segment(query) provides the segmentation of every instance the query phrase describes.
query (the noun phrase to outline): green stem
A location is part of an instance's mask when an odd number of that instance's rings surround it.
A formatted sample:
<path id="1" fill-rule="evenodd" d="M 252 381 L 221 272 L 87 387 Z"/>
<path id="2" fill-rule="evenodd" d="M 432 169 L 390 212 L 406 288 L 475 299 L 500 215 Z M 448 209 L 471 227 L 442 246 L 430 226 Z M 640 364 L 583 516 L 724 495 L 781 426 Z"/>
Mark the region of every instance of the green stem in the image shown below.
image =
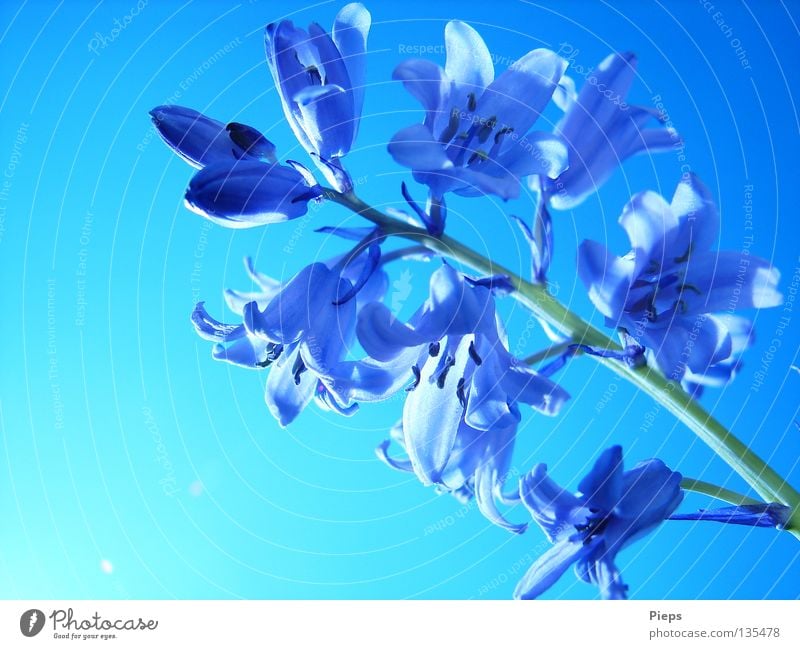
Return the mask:
<path id="1" fill-rule="evenodd" d="M 786 528 L 800 540 L 800 494 L 785 480 L 684 391 L 678 382 L 668 380 L 658 371 L 646 366 L 634 368 L 613 359 L 591 356 L 598 362 L 603 364 L 645 392 L 684 423 L 750 485 L 765 501 L 782 503 L 794 509 Z M 405 223 L 384 214 L 364 202 L 352 193 L 344 194 L 327 189 L 325 197 L 348 208 L 381 227 L 383 233 L 412 240 L 487 275 L 502 274 L 509 278 L 515 289 L 511 295 L 535 314 L 575 342 L 606 349 L 622 350 L 618 344 L 555 299 L 548 291 L 546 285 L 531 283 L 449 236 L 432 237 L 425 229 Z"/>
<path id="2" fill-rule="evenodd" d="M 681 487 L 685 490 L 699 493 L 710 496 L 717 499 L 722 500 L 734 505 L 756 505 L 761 504 L 760 501 L 748 497 L 731 490 L 703 481 L 690 478 L 684 478 L 681 482 Z"/>

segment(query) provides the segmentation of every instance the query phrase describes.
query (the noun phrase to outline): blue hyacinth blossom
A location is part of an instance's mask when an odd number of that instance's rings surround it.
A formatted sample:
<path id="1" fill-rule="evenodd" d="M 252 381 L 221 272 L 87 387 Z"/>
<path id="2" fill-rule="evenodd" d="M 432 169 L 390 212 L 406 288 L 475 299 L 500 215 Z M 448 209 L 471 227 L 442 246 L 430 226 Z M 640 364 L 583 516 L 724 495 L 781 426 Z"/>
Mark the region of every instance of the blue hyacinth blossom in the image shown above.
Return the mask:
<path id="1" fill-rule="evenodd" d="M 616 53 L 608 56 L 590 73 L 576 97 L 569 92 L 559 93 L 554 98 L 562 97 L 561 105 L 566 112 L 553 131 L 563 138 L 569 149 L 569 167 L 555 180 L 541 179 L 541 184 L 552 208 L 564 210 L 576 206 L 603 184 L 617 167 L 628 158 L 639 153 L 651 153 L 668 150 L 682 142 L 674 129 L 662 126 L 648 127 L 648 122 L 662 119 L 660 114 L 652 108 L 627 104 L 626 98 L 636 75 L 637 57 L 631 53 Z"/>
<path id="2" fill-rule="evenodd" d="M 771 307 L 781 304 L 783 298 L 777 288 L 780 274 L 769 262 L 750 253 L 715 251 L 710 248 L 718 236 L 719 218 L 710 193 L 695 176 L 691 175 L 679 183 L 671 203 L 653 192 L 643 192 L 633 197 L 620 216 L 619 223 L 627 232 L 633 250 L 622 257 L 615 256 L 602 244 L 586 240 L 579 246 L 578 272 L 595 306 L 605 317 L 607 326 L 620 328 L 646 349 L 648 361 L 659 368 L 667 378 L 696 385 L 718 385 L 730 379 L 738 364 L 738 356 L 751 339 L 749 322 L 739 316 L 729 317 L 733 310 Z"/>
<path id="3" fill-rule="evenodd" d="M 545 414 L 556 414 L 569 396 L 564 390 L 515 359 L 508 351 L 497 321 L 491 288 L 478 283 L 470 283 L 450 266 L 445 264 L 431 276 L 429 298 L 407 323 L 399 321 L 384 304 L 368 304 L 359 315 L 357 330 L 359 342 L 370 357 L 380 362 L 391 363 L 410 383 L 403 411 L 403 447 L 418 478 L 426 485 L 437 485 L 449 491 L 467 489 L 474 491 L 483 512 L 494 522 L 509 527 L 497 510 L 494 499 L 502 499 L 502 484 L 508 470 L 514 435 L 521 417 L 518 402 L 526 403 Z"/>
<path id="4" fill-rule="evenodd" d="M 356 404 L 350 399 L 344 399 L 327 388 L 342 371 L 338 366 L 342 363 L 354 338 L 356 313 L 366 304 L 384 296 L 388 280 L 384 272 L 376 268 L 368 255 L 361 255 L 342 268 L 345 256 L 307 266 L 284 284 L 255 272 L 250 264 L 247 269 L 260 290 L 249 293 L 228 290 L 225 294 L 227 305 L 242 319 L 239 324 L 224 324 L 209 316 L 203 303 L 198 304 L 192 315 L 192 321 L 200 336 L 216 343 L 212 353 L 215 359 L 254 369 L 269 368 L 265 392 L 266 405 L 282 427 L 289 425 L 314 398 L 322 407 L 347 415 L 355 412 Z M 354 389 L 348 396 L 361 394 Z"/>
<path id="5" fill-rule="evenodd" d="M 388 147 L 389 152 L 399 164 L 412 169 L 415 180 L 428 186 L 435 205 L 441 201 L 447 191 L 468 196 L 491 194 L 510 199 L 520 194 L 520 179 L 534 174 L 555 178 L 567 167 L 567 148 L 561 138 L 550 133 L 530 130 L 550 101 L 566 67 L 566 62 L 550 50 L 536 49 L 526 54 L 495 79 L 492 58 L 484 41 L 474 29 L 460 21 L 451 21 L 445 27 L 446 64 L 444 69 L 428 60 L 414 59 L 403 62 L 394 71 L 394 79 L 402 81 L 405 87 L 420 103 L 425 111 L 424 123 L 404 128 L 393 137 Z"/>
<path id="6" fill-rule="evenodd" d="M 191 180 L 185 196 L 185 203 L 190 210 L 226 228 L 247 228 L 294 219 L 306 214 L 309 200 L 320 197 L 322 191 L 307 171 L 298 165 L 286 166 L 278 163 L 275 146 L 255 128 L 235 122 L 224 124 L 189 108 L 177 106 L 161 106 L 151 110 L 151 117 L 160 136 L 182 159 L 199 170 Z"/>
<path id="7" fill-rule="evenodd" d="M 356 138 L 364 100 L 366 45 L 372 18 L 364 6 L 358 3 L 351 3 L 342 8 L 336 17 L 330 34 L 317 23 L 312 23 L 307 30 L 296 27 L 289 19 L 268 25 L 265 31 L 265 41 L 267 61 L 282 103 L 285 116 L 296 137 L 331 183 L 340 191 L 347 191 L 351 185 L 350 179 L 340 164 L 340 159 L 350 151 Z"/>
<path id="8" fill-rule="evenodd" d="M 579 578 L 598 587 L 602 599 L 626 599 L 627 591 L 615 562 L 617 554 L 634 541 L 651 532 L 675 511 L 684 496 L 680 487 L 681 475 L 668 469 L 660 460 L 652 459 L 639 463 L 628 471 L 624 471 L 621 446 L 613 446 L 602 453 L 591 470 L 580 482 L 577 495 L 565 490 L 551 479 L 544 464 L 539 464 L 520 481 L 520 497 L 535 522 L 542 528 L 553 546 L 531 566 L 516 587 L 514 595 L 516 599 L 533 599 L 544 593 L 573 565 Z"/>

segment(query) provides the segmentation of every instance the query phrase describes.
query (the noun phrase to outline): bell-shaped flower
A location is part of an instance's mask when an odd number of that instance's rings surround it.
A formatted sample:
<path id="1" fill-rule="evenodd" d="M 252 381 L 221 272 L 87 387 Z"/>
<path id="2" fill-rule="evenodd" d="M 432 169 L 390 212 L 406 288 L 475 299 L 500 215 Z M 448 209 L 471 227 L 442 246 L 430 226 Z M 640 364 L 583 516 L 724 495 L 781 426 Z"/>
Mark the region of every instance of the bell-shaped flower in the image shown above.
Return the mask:
<path id="1" fill-rule="evenodd" d="M 674 129 L 662 126 L 648 127 L 648 121 L 661 119 L 661 115 L 652 108 L 627 104 L 626 98 L 636 74 L 637 58 L 632 52 L 608 55 L 590 74 L 576 97 L 567 92 L 557 94 L 566 113 L 555 128 L 555 133 L 563 138 L 569 149 L 569 167 L 555 180 L 542 179 L 541 184 L 552 207 L 559 209 L 568 209 L 577 205 L 602 185 L 616 168 L 629 157 L 638 153 L 665 151 L 682 143 Z"/>
<path id="2" fill-rule="evenodd" d="M 520 419 L 519 402 L 526 403 L 545 414 L 556 414 L 569 396 L 563 389 L 522 364 L 509 353 L 498 326 L 491 289 L 479 283 L 472 284 L 446 263 L 431 275 L 429 298 L 407 324 L 397 320 L 384 304 L 370 303 L 359 314 L 357 329 L 359 341 L 368 355 L 377 361 L 389 362 L 411 380 L 404 406 L 402 423 L 404 446 L 414 471 L 423 483 L 439 485 L 447 490 L 458 490 L 464 487 L 474 490 L 482 509 L 492 520 L 504 524 L 493 500 L 501 496 L 502 482 L 507 472 L 515 432 Z"/>
<path id="3" fill-rule="evenodd" d="M 192 320 L 200 336 L 218 343 L 213 350 L 214 358 L 254 369 L 270 368 L 266 383 L 265 400 L 270 411 L 282 427 L 291 423 L 314 397 L 320 406 L 347 415 L 352 414 L 357 406 L 349 397 L 361 395 L 357 389 L 350 390 L 346 402 L 327 388 L 342 371 L 337 367 L 344 359 L 354 338 L 356 314 L 367 303 L 383 297 L 388 281 L 384 272 L 377 268 L 374 256 L 363 254 L 352 260 L 342 257 L 308 265 L 283 285 L 256 272 L 248 265 L 251 276 L 261 290 L 254 293 L 226 292 L 225 297 L 229 307 L 243 319 L 239 325 L 223 324 L 210 317 L 201 302 L 195 309 Z"/>
<path id="4" fill-rule="evenodd" d="M 680 182 L 670 204 L 652 191 L 634 195 L 618 221 L 628 234 L 632 250 L 623 257 L 615 257 L 603 244 L 585 240 L 579 248 L 578 271 L 594 305 L 605 317 L 607 326 L 621 328 L 647 350 L 647 358 L 670 379 L 695 384 L 719 385 L 730 379 L 738 364 L 738 356 L 750 340 L 750 325 L 744 319 L 723 314 L 741 309 L 773 307 L 783 302 L 777 287 L 780 274 L 769 262 L 749 252 L 715 252 L 710 248 L 718 236 L 719 216 L 709 192 L 693 174 Z"/>
<path id="5" fill-rule="evenodd" d="M 680 486 L 681 474 L 672 471 L 656 458 L 642 462 L 627 471 L 623 470 L 622 447 L 613 446 L 602 453 L 591 470 L 578 485 L 579 493 L 574 494 L 562 488 L 549 477 L 545 464 L 539 464 L 520 481 L 520 496 L 535 522 L 542 528 L 553 546 L 533 563 L 517 586 L 514 595 L 517 599 L 533 599 L 544 593 L 573 565 L 579 578 L 598 587 L 603 599 L 625 599 L 627 590 L 615 563 L 616 555 L 631 543 L 652 531 L 676 509 L 684 496 Z"/>
<path id="6" fill-rule="evenodd" d="M 308 201 L 319 197 L 322 191 L 308 171 L 296 163 L 292 166 L 277 164 L 275 146 L 253 127 L 237 123 L 224 124 L 188 108 L 177 106 L 161 106 L 151 110 L 151 116 L 158 132 L 167 145 L 189 164 L 200 169 L 191 180 L 185 196 L 186 206 L 191 210 L 227 228 L 247 228 L 294 219 L 306 214 Z"/>
<path id="7" fill-rule="evenodd" d="M 518 502 L 518 496 L 503 491 L 503 486 L 512 476 L 511 463 L 520 414 L 517 404 L 512 403 L 509 407 L 515 420 L 504 426 L 491 427 L 487 430 L 479 430 L 468 425 L 463 414 L 460 420 L 454 442 L 439 480 L 436 485 L 439 490 L 451 494 L 464 503 L 475 498 L 479 511 L 491 522 L 516 533 L 522 533 L 528 525 L 508 522 L 498 509 L 497 502 L 508 504 Z M 404 451 L 413 440 L 408 440 L 401 422 L 391 430 L 391 437 L 383 442 L 376 450 L 378 457 L 389 466 L 400 471 L 415 472 L 414 463 L 409 459 L 392 455 L 389 450 L 392 440 Z"/>
<path id="8" fill-rule="evenodd" d="M 519 196 L 521 178 L 536 174 L 556 179 L 567 167 L 567 148 L 561 138 L 550 133 L 529 131 L 549 103 L 566 67 L 566 62 L 549 49 L 536 49 L 523 56 L 495 79 L 492 58 L 484 41 L 474 29 L 460 21 L 451 21 L 445 27 L 446 64 L 444 69 L 427 60 L 414 59 L 403 62 L 394 70 L 394 78 L 403 82 L 406 88 L 422 105 L 425 111 L 424 122 L 401 130 L 391 140 L 388 150 L 398 163 L 412 169 L 415 180 L 428 186 L 435 203 L 450 191 L 467 196 L 494 194 L 506 199 Z"/>
<path id="9" fill-rule="evenodd" d="M 285 116 L 299 142 L 309 153 L 329 181 L 342 192 L 350 189 L 350 179 L 338 160 L 350 151 L 356 138 L 364 99 L 366 44 L 372 17 L 364 6 L 358 3 L 351 3 L 342 8 L 336 17 L 330 35 L 318 23 L 312 23 L 306 31 L 285 20 L 267 26 L 265 36 L 267 61 L 282 103 Z"/>

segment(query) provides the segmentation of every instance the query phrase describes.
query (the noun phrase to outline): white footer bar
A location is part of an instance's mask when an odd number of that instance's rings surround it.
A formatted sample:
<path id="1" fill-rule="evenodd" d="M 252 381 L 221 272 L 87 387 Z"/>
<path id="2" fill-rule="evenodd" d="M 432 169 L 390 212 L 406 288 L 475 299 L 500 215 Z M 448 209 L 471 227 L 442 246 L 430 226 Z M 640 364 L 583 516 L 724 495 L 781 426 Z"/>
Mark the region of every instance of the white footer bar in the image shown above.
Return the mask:
<path id="1" fill-rule="evenodd" d="M 322 647 L 426 649 L 430 647 L 497 648 L 508 646 L 641 648 L 693 646 L 698 647 L 800 647 L 800 601 L 638 601 L 622 602 L 404 601 L 4 601 L 0 603 L 0 647 L 92 646 L 129 647 L 223 647 L 227 649 L 246 649 L 250 647 Z"/>

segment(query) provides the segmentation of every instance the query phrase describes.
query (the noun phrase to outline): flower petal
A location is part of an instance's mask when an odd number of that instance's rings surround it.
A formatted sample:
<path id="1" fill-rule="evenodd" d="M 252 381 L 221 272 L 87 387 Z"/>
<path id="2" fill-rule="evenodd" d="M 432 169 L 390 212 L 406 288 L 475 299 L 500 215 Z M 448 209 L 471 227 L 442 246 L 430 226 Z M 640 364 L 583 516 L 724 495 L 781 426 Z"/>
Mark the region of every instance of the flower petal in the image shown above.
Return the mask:
<path id="1" fill-rule="evenodd" d="M 638 527 L 648 527 L 663 520 L 673 512 L 684 496 L 680 486 L 682 478 L 681 473 L 671 471 L 661 460 L 651 459 L 637 464 L 624 475 L 621 494 L 616 504 L 616 511 L 621 517 L 633 520 Z"/>
<path id="2" fill-rule="evenodd" d="M 547 475 L 547 465 L 539 463 L 520 480 L 520 496 L 523 503 L 529 511 L 532 517 L 547 535 L 551 542 L 556 542 L 570 537 L 574 531 L 573 513 L 581 508 L 581 503 L 575 495 L 561 487 Z"/>
<path id="3" fill-rule="evenodd" d="M 267 343 L 253 339 L 249 337 L 244 337 L 233 342 L 233 344 L 226 346 L 219 344 L 215 345 L 212 351 L 212 357 L 216 360 L 224 361 L 240 367 L 251 369 L 263 369 L 261 363 L 264 359 Z"/>
<path id="4" fill-rule="evenodd" d="M 335 19 L 332 31 L 332 38 L 346 66 L 352 88 L 354 114 L 357 118 L 361 115 L 364 99 L 367 39 L 371 24 L 371 14 L 361 3 L 351 3 L 346 5 L 340 10 Z"/>
<path id="5" fill-rule="evenodd" d="M 282 428 L 289 425 L 309 403 L 313 397 L 317 379 L 313 373 L 308 371 L 302 372 L 296 380 L 293 368 L 299 354 L 299 349 L 295 349 L 291 353 L 283 355 L 271 368 L 267 380 L 265 394 L 265 401 L 270 411 Z"/>
<path id="6" fill-rule="evenodd" d="M 332 300 L 339 281 L 337 274 L 329 270 L 326 265 L 318 262 L 305 267 L 290 280 L 261 313 L 254 302 L 246 306 L 244 312 L 244 325 L 248 332 L 267 341 L 288 344 L 299 340 L 303 334 L 311 329 L 318 310 L 323 302 Z"/>
<path id="7" fill-rule="evenodd" d="M 150 113 L 154 126 L 164 142 L 189 164 L 199 169 L 216 162 L 227 162 L 231 163 L 245 155 L 245 151 L 232 140 L 224 124 L 189 108 L 172 105 L 165 105 L 154 108 Z"/>
<path id="8" fill-rule="evenodd" d="M 496 469 L 490 464 L 484 464 L 475 472 L 474 483 L 475 497 L 480 511 L 489 521 L 513 533 L 522 534 L 526 529 L 528 524 L 518 524 L 509 522 L 500 512 L 497 506 L 495 495 L 498 489 L 498 478 Z"/>
<path id="9" fill-rule="evenodd" d="M 636 260 L 636 274 L 640 273 L 653 262 L 664 265 L 664 260 L 685 254 L 685 250 L 676 251 L 673 244 L 680 243 L 675 240 L 678 233 L 678 220 L 668 203 L 656 192 L 646 191 L 635 195 L 625 207 L 619 219 L 619 223 L 627 232 Z"/>
<path id="10" fill-rule="evenodd" d="M 442 379 L 440 372 L 440 361 L 444 361 L 445 350 L 456 341 L 443 340 L 442 358 L 429 357 L 422 367 L 419 384 L 407 396 L 403 412 L 403 427 L 405 438 L 405 446 L 420 480 L 426 485 L 440 482 L 442 474 L 454 445 L 462 416 L 463 408 L 456 395 L 458 381 L 465 373 L 465 367 L 469 358 L 466 348 L 469 344 L 468 340 L 462 339 L 459 344 L 463 349 L 455 349 L 454 362 Z"/>
<path id="11" fill-rule="evenodd" d="M 192 178 L 185 199 L 187 208 L 221 225 L 231 228 L 246 228 L 293 219 L 307 213 L 307 201 L 320 193 L 319 188 L 309 188 L 300 174 L 293 169 L 278 165 L 269 165 L 256 161 L 241 161 L 232 164 L 216 163 L 205 167 Z"/>
<path id="12" fill-rule="evenodd" d="M 533 370 L 519 365 L 512 365 L 507 369 L 502 377 L 502 385 L 510 401 L 519 401 L 530 405 L 543 414 L 552 415 L 558 414 L 562 406 L 571 396 L 557 384 Z"/>
<path id="13" fill-rule="evenodd" d="M 353 110 L 353 96 L 339 85 L 328 84 L 321 86 L 308 86 L 293 97 L 301 114 L 303 126 L 315 152 L 327 160 L 346 155 L 352 146 L 356 122 Z"/>
<path id="14" fill-rule="evenodd" d="M 453 164 L 447 156 L 443 145 L 435 139 L 429 128 L 421 123 L 399 130 L 388 144 L 388 151 L 397 163 L 415 170 L 428 171 L 442 170 L 452 168 Z"/>
<path id="15" fill-rule="evenodd" d="M 671 211 L 679 221 L 681 232 L 677 240 L 684 242 L 690 242 L 692 252 L 708 250 L 717 239 L 719 232 L 719 215 L 711 193 L 693 172 L 678 184 L 671 202 Z"/>
<path id="16" fill-rule="evenodd" d="M 478 113 L 485 118 L 496 117 L 498 127 L 511 127 L 519 134 L 526 134 L 548 104 L 567 65 L 566 61 L 550 50 L 544 49 L 537 49 L 530 52 L 515 62 L 488 86 L 478 102 Z"/>
<path id="17" fill-rule="evenodd" d="M 766 308 L 781 305 L 784 298 L 777 288 L 780 277 L 780 272 L 766 260 L 755 256 L 729 251 L 703 253 L 689 258 L 683 284 L 695 288 L 691 291 L 684 291 L 682 297 L 689 312 L 704 312 L 727 311 L 750 308 Z"/>
<path id="18" fill-rule="evenodd" d="M 523 600 L 534 599 L 542 594 L 558 581 L 558 580 L 575 561 L 588 552 L 590 546 L 566 541 L 560 541 L 536 560 L 517 585 L 514 592 L 514 598 Z"/>
<path id="19" fill-rule="evenodd" d="M 616 507 L 622 493 L 623 485 L 623 471 L 622 448 L 618 444 L 603 451 L 596 461 L 593 468 L 579 483 L 578 489 L 582 493 L 587 506 L 598 509 L 602 512 L 611 512 Z"/>
<path id="20" fill-rule="evenodd" d="M 394 70 L 392 78 L 401 81 L 408 92 L 419 101 L 426 113 L 425 126 L 434 133 L 439 134 L 437 127 L 440 122 L 447 123 L 449 114 L 445 105 L 445 101 L 449 94 L 451 84 L 441 67 L 425 59 L 409 59 L 399 64 Z"/>
<path id="21" fill-rule="evenodd" d="M 504 151 L 497 162 L 509 172 L 520 179 L 532 175 L 546 176 L 554 180 L 567 169 L 569 162 L 567 146 L 562 138 L 554 134 L 538 131 L 533 131 L 519 139 L 513 141 L 512 145 Z"/>
<path id="22" fill-rule="evenodd" d="M 598 310 L 608 318 L 613 319 L 619 318 L 622 314 L 626 298 L 634 272 L 634 261 L 629 258 L 620 258 L 615 256 L 602 244 L 589 240 L 585 240 L 580 244 L 578 252 L 578 273 L 588 292 L 589 298 Z"/>
<path id="23" fill-rule="evenodd" d="M 494 79 L 494 68 L 492 58 L 484 41 L 477 31 L 463 22 L 454 20 L 447 23 L 445 30 L 446 61 L 445 70 L 447 77 L 453 81 L 457 92 L 456 96 L 452 97 L 450 104 L 463 110 L 468 106 L 467 95 L 473 92 L 477 98 Z"/>
<path id="24" fill-rule="evenodd" d="M 607 600 L 622 600 L 627 599 L 627 593 L 628 587 L 622 580 L 621 575 L 614 562 L 613 559 L 604 557 L 595 563 L 593 575 L 595 579 L 600 592 L 601 598 Z"/>
<path id="25" fill-rule="evenodd" d="M 198 302 L 191 315 L 191 320 L 198 334 L 204 339 L 216 342 L 226 342 L 242 338 L 246 333 L 243 325 L 231 325 L 222 323 L 210 316 L 206 310 L 203 302 Z"/>

